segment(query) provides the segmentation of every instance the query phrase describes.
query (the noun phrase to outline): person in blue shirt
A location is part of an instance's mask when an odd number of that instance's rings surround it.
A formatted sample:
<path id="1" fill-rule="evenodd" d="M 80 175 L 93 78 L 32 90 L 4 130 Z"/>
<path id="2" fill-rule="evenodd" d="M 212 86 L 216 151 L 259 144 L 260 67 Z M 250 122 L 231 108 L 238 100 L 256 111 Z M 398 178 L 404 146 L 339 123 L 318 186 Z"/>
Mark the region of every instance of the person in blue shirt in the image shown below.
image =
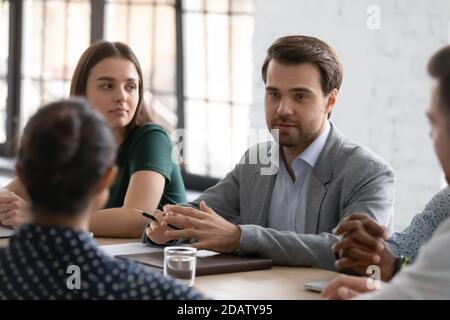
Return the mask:
<path id="1" fill-rule="evenodd" d="M 0 299 L 202 299 L 200 294 L 170 278 L 164 278 L 162 274 L 128 261 L 120 261 L 106 255 L 89 235 L 88 228 L 90 217 L 96 210 L 104 205 L 108 197 L 109 188 L 115 178 L 118 169 L 114 166 L 116 155 L 116 142 L 110 128 L 100 115 L 83 100 L 69 99 L 49 104 L 38 111 L 30 120 L 25 128 L 21 142 L 16 167 L 18 176 L 30 199 L 31 223 L 22 225 L 6 248 L 0 249 Z"/>

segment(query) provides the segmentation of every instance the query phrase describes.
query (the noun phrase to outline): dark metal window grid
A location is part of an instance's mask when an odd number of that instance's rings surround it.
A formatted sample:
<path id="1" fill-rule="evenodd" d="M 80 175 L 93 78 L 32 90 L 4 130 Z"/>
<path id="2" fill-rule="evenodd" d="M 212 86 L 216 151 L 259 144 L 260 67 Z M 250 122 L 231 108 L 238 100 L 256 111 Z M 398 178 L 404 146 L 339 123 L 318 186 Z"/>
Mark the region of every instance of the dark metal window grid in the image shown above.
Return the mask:
<path id="1" fill-rule="evenodd" d="M 183 8 L 183 0 L 163 1 L 156 1 L 151 2 L 122 0 L 124 1 L 98 0 L 90 0 L 91 6 L 91 33 L 90 37 L 91 43 L 103 38 L 104 32 L 105 6 L 110 3 L 126 5 L 127 11 L 133 6 L 143 5 L 162 6 L 173 6 L 175 11 L 176 61 L 176 92 L 154 89 L 154 72 L 152 67 L 148 88 L 153 94 L 161 96 L 175 96 L 177 103 L 178 128 L 185 129 L 185 100 L 192 100 L 202 101 L 207 105 L 211 103 L 224 103 L 229 105 L 231 111 L 236 102 L 232 100 L 232 87 L 231 83 L 233 74 L 232 60 L 229 64 L 228 73 L 229 89 L 229 99 L 224 101 L 209 99 L 207 84 L 205 97 L 185 97 L 184 77 L 183 26 L 183 14 L 202 14 L 205 33 L 205 44 L 208 38 L 207 23 L 208 15 L 228 15 L 228 27 L 231 27 L 233 16 L 244 15 L 248 16 L 252 13 L 233 11 L 233 0 L 228 0 L 228 11 L 224 12 L 207 11 L 207 0 L 203 0 L 203 10 L 187 10 Z M 7 82 L 8 88 L 6 110 L 6 142 L 0 145 L 0 156 L 14 157 L 17 149 L 20 126 L 20 107 L 15 107 L 21 105 L 22 46 L 23 32 L 22 28 L 23 18 L 23 2 L 28 0 L 9 1 L 9 48 Z M 189 173 L 183 168 L 182 172 L 187 189 L 202 190 L 217 183 L 218 179 Z M 41 100 L 44 96 L 44 81 L 70 81 L 64 73 L 60 79 L 37 77 L 28 78 L 39 83 Z M 43 8 L 41 37 L 45 38 L 46 12 L 46 3 L 54 0 L 41 0 Z M 228 46 L 229 54 L 229 59 L 232 59 L 233 32 L 229 32 Z M 45 70 L 45 46 L 41 47 L 41 71 Z M 64 0 L 66 7 L 65 13 L 66 17 L 64 27 L 67 35 L 67 10 L 70 0 Z M 67 65 L 67 41 L 64 41 L 64 64 Z M 155 28 L 152 28 L 151 40 L 155 39 Z M 152 54 L 151 65 L 154 65 L 155 54 Z M 205 46 L 205 57 L 208 57 L 207 46 Z M 207 81 L 208 73 L 207 67 L 205 77 Z M 152 23 L 156 23 L 156 19 L 152 19 Z M 129 36 L 129 21 L 127 25 Z"/>

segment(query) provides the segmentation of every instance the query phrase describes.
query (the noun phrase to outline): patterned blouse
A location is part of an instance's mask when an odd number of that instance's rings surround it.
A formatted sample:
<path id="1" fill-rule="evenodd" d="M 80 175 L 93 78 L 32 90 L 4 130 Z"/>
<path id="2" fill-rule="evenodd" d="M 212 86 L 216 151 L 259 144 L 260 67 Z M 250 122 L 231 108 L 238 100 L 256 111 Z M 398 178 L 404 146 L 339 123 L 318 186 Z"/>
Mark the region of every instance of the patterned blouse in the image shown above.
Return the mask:
<path id="1" fill-rule="evenodd" d="M 402 255 L 407 256 L 413 260 L 417 257 L 419 250 L 432 236 L 436 230 L 450 215 L 450 188 L 447 186 L 434 196 L 427 204 L 422 213 L 415 215 L 410 226 L 409 226 L 401 232 L 396 232 L 387 242 L 388 247 L 398 256 Z"/>
<path id="2" fill-rule="evenodd" d="M 178 284 L 175 280 L 164 278 L 162 274 L 151 270 L 143 266 L 127 261 L 117 260 L 107 255 L 98 247 L 93 239 L 85 232 L 59 227 L 53 227 L 31 224 L 22 227 L 10 240 L 8 247 L 0 249 L 0 299 L 124 299 L 203 299 L 201 295 L 188 287 Z"/>

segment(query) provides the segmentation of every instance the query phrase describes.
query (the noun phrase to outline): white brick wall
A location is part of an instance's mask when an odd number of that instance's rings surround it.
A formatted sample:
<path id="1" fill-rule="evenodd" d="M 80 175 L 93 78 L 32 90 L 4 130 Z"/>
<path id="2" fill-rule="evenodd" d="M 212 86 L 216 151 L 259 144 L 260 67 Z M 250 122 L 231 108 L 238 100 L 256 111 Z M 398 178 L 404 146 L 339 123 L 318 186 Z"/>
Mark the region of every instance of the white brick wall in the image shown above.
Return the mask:
<path id="1" fill-rule="evenodd" d="M 398 231 L 408 225 L 413 215 L 421 211 L 425 203 L 443 186 L 443 178 L 428 136 L 429 127 L 424 114 L 430 97 L 430 82 L 426 73 L 426 64 L 431 54 L 447 43 L 449 38 L 450 0 L 283 0 L 255 0 L 254 73 L 254 101 L 250 118 L 252 128 L 264 128 L 263 94 L 264 89 L 259 70 L 267 48 L 278 37 L 290 34 L 304 34 L 318 37 L 330 43 L 338 52 L 344 67 L 344 81 L 332 119 L 343 134 L 368 147 L 388 161 L 397 173 L 396 213 L 395 226 Z M 381 30 L 369 30 L 365 24 L 369 16 L 366 11 L 371 4 L 381 8 Z"/>

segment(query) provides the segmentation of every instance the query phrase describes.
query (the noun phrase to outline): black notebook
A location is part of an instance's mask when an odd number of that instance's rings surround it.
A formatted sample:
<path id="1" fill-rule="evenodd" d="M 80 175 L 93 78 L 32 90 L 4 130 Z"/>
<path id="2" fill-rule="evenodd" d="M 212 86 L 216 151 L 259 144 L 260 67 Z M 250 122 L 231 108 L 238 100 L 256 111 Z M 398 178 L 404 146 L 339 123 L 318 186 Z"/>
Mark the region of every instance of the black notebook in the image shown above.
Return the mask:
<path id="1" fill-rule="evenodd" d="M 205 256 L 201 257 L 197 256 L 196 271 L 196 276 L 238 272 L 260 270 L 269 269 L 272 267 L 273 263 L 271 259 L 255 257 L 244 257 L 232 254 L 217 254 L 212 256 Z M 164 265 L 164 252 L 157 252 L 123 255 L 118 255 L 114 257 L 118 258 L 128 260 L 163 269 Z"/>

